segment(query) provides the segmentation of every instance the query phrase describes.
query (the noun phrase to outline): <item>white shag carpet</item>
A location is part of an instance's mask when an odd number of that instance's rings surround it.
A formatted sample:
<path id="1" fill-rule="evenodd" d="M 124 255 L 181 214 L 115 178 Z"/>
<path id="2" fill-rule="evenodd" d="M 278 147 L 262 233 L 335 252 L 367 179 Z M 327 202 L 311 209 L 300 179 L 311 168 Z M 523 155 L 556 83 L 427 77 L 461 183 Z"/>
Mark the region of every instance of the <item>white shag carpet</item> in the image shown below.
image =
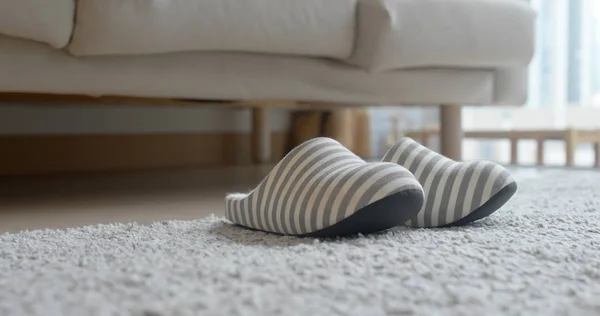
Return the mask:
<path id="1" fill-rule="evenodd" d="M 520 169 L 514 173 L 520 187 L 516 196 L 501 210 L 487 219 L 467 227 L 446 229 L 419 229 L 397 228 L 382 234 L 339 240 L 302 239 L 276 236 L 235 227 L 218 217 L 194 221 L 173 221 L 144 226 L 133 224 L 104 225 L 59 231 L 51 230 L 0 235 L 0 315 L 146 315 L 362 315 L 600 315 L 600 173 L 594 171 L 559 169 Z"/>

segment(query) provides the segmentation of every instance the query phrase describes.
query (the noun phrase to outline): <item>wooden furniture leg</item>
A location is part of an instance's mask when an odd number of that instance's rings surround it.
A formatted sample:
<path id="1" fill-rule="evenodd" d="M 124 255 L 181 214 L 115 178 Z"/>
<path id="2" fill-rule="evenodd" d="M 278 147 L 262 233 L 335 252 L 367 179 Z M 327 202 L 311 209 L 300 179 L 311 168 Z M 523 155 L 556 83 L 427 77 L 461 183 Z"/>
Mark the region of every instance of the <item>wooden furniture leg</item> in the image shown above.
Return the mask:
<path id="1" fill-rule="evenodd" d="M 369 113 L 367 109 L 355 109 L 352 117 L 354 126 L 353 128 L 354 152 L 357 155 L 362 158 L 372 158 L 371 145 L 371 121 Z"/>
<path id="2" fill-rule="evenodd" d="M 429 140 L 430 138 L 428 133 L 423 133 L 422 136 L 419 141 L 424 146 L 430 148 Z"/>
<path id="3" fill-rule="evenodd" d="M 339 108 L 331 111 L 325 134 L 325 136 L 330 137 L 336 140 L 349 149 L 353 151 L 354 149 L 354 132 L 353 127 L 354 123 L 353 116 L 353 110 L 348 108 Z"/>
<path id="4" fill-rule="evenodd" d="M 321 136 L 322 130 L 321 132 L 324 115 L 321 111 L 297 111 L 292 114 L 292 127 L 291 125 L 292 140 L 291 147 L 295 147 L 313 138 Z"/>
<path id="5" fill-rule="evenodd" d="M 598 141 L 594 143 L 595 161 L 595 167 L 600 167 L 600 142 Z"/>
<path id="6" fill-rule="evenodd" d="M 269 123 L 268 107 L 256 107 L 252 109 L 252 131 L 251 135 L 252 141 L 252 157 L 254 163 L 267 163 L 271 162 L 271 133 Z"/>
<path id="7" fill-rule="evenodd" d="M 462 107 L 458 105 L 441 105 L 440 107 L 441 127 L 440 132 L 441 150 L 441 154 L 447 157 L 458 161 L 462 160 L 462 143 L 463 139 L 462 120 Z"/>
<path id="8" fill-rule="evenodd" d="M 600 168 L 600 131 L 597 131 L 596 134 L 596 142 L 594 143 L 595 159 L 595 166 Z"/>
<path id="9" fill-rule="evenodd" d="M 539 165 L 543 165 L 544 163 L 545 158 L 544 157 L 544 150 L 545 140 L 544 138 L 540 138 L 538 139 L 537 140 L 537 164 Z"/>
<path id="10" fill-rule="evenodd" d="M 511 138 L 510 141 L 511 146 L 510 153 L 510 163 L 513 165 L 517 165 L 518 163 L 518 150 L 519 138 Z"/>
<path id="11" fill-rule="evenodd" d="M 574 166 L 575 162 L 575 153 L 577 145 L 577 142 L 576 131 L 572 129 L 566 130 L 565 139 L 566 164 L 568 166 Z"/>

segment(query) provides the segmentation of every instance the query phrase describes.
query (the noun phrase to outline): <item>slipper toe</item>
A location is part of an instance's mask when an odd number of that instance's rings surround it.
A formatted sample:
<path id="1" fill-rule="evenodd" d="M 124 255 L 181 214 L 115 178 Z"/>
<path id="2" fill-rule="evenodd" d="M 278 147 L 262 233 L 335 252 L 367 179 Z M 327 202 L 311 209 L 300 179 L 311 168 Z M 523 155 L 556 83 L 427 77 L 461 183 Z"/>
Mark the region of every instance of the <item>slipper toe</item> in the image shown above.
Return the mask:
<path id="1" fill-rule="evenodd" d="M 438 227 L 460 225 L 464 225 L 488 216 L 503 206 L 516 192 L 517 185 L 507 169 L 497 163 L 485 160 L 461 162 L 457 162 L 431 150 L 415 141 L 409 138 L 402 138 L 384 156 L 383 161 L 399 164 L 411 171 L 423 187 L 425 195 L 425 202 L 418 214 L 404 224 L 413 227 Z"/>
<path id="2" fill-rule="evenodd" d="M 256 230 L 287 235 L 320 237 L 353 235 L 359 233 L 369 233 L 381 231 L 401 224 L 416 215 L 424 202 L 424 196 L 422 186 L 407 169 L 392 163 L 367 163 L 338 142 L 330 138 L 320 137 L 308 141 L 295 148 L 286 155 L 254 190 L 247 194 L 239 193 L 226 196 L 226 217 L 235 224 Z"/>

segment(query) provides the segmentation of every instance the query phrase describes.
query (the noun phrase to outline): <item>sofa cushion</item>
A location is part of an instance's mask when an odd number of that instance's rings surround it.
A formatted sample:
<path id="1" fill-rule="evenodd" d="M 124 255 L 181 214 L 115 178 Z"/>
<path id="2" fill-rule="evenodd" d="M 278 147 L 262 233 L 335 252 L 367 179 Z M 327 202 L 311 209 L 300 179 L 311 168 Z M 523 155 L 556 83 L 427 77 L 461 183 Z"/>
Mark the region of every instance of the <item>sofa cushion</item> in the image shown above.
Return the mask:
<path id="1" fill-rule="evenodd" d="M 520 0 L 360 0 L 358 11 L 358 30 L 356 48 L 350 60 L 354 64 L 376 71 L 398 68 L 433 66 L 476 67 L 508 67 L 523 66 L 529 63 L 534 51 L 534 26 L 535 14 L 526 1 Z"/>
<path id="2" fill-rule="evenodd" d="M 346 58 L 351 54 L 354 40 L 356 0 L 188 0 L 167 1 L 139 0 L 78 0 L 77 17 L 72 43 L 67 49 L 74 55 L 142 54 L 188 51 L 220 51 L 289 54 L 297 55 Z"/>
<path id="3" fill-rule="evenodd" d="M 0 0 L 0 34 L 28 39 L 46 43 L 56 48 L 64 48 L 68 43 L 72 32 L 75 6 L 74 0 Z"/>
<path id="4" fill-rule="evenodd" d="M 30 41 L 0 36 L 0 92 L 44 93 L 150 97 L 188 99 L 221 100 L 291 100 L 308 101 L 327 106 L 334 104 L 359 105 L 431 105 L 444 103 L 478 105 L 508 104 L 513 105 L 523 104 L 526 96 L 526 67 L 504 71 L 501 76 L 493 69 L 454 68 L 449 67 L 412 69 L 371 73 L 335 60 L 278 55 L 210 52 L 194 52 L 137 56 L 111 56 L 76 58 L 64 52 Z M 514 84 L 504 80 L 514 80 Z"/>

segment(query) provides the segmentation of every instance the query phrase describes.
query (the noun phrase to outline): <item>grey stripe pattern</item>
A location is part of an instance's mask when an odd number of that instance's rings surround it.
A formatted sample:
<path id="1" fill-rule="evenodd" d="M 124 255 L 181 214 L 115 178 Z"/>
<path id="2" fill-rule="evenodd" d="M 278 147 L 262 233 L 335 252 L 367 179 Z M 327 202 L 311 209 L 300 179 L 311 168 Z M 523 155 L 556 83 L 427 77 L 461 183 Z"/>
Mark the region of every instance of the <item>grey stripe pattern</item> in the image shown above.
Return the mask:
<path id="1" fill-rule="evenodd" d="M 298 235 L 311 233 L 338 223 L 368 205 L 393 194 L 410 189 L 422 190 L 421 186 L 412 174 L 405 168 L 393 163 L 367 163 L 333 139 L 321 137 L 310 140 L 295 148 L 282 159 L 256 188 L 247 194 L 239 193 L 226 196 L 226 218 L 235 224 L 259 230 L 289 235 Z"/>
<path id="2" fill-rule="evenodd" d="M 460 163 L 445 157 L 427 148 L 410 138 L 401 138 L 385 155 L 382 161 L 395 163 L 406 168 L 413 173 L 424 189 L 425 195 L 425 203 L 417 215 L 406 223 L 407 226 L 416 227 L 437 227 L 447 225 L 457 221 L 467 216 L 489 200 L 504 187 L 514 182 L 514 180 L 506 169 L 497 163 L 489 161 L 472 161 Z"/>

